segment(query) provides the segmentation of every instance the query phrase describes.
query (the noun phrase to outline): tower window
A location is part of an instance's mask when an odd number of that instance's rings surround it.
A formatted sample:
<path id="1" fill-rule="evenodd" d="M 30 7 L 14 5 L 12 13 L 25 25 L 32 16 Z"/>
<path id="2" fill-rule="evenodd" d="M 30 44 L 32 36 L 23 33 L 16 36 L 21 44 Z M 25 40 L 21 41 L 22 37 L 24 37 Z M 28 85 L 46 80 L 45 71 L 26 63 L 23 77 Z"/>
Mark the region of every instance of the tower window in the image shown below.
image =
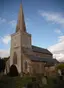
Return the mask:
<path id="1" fill-rule="evenodd" d="M 17 64 L 17 55 L 15 51 L 14 53 L 13 60 L 13 64 Z"/>
<path id="2" fill-rule="evenodd" d="M 27 61 L 26 60 L 24 64 L 25 66 L 25 71 L 28 67 Z"/>

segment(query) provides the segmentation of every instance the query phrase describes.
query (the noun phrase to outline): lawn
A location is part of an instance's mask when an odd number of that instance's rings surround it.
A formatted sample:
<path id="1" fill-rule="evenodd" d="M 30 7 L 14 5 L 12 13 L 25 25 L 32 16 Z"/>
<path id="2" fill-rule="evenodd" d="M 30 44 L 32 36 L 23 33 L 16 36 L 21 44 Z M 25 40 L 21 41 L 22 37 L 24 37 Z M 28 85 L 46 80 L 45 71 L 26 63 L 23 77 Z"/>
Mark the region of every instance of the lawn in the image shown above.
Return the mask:
<path id="1" fill-rule="evenodd" d="M 32 77 L 27 77 L 27 76 L 22 78 L 18 76 L 19 77 L 13 77 L 3 76 L 0 80 L 0 88 L 21 88 L 25 85 L 29 83 L 32 83 Z M 40 84 L 43 86 L 40 88 L 64 88 L 64 81 L 60 80 L 59 79 L 58 77 L 54 78 L 50 78 L 49 76 L 48 80 L 48 84 L 46 85 Z"/>
<path id="2" fill-rule="evenodd" d="M 28 83 L 32 82 L 31 81 L 31 78 L 29 77 L 22 77 L 24 78 L 18 77 L 11 77 L 3 76 L 0 80 L 0 88 L 21 88 Z"/>

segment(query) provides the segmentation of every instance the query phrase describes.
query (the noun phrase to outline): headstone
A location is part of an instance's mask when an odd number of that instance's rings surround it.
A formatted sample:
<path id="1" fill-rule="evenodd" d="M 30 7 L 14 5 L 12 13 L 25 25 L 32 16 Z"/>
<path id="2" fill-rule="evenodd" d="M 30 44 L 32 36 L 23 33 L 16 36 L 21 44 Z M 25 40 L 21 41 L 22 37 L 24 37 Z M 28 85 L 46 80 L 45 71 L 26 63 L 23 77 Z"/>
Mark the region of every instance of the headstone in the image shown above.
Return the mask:
<path id="1" fill-rule="evenodd" d="M 26 88 L 28 87 L 23 86 L 22 88 Z"/>
<path id="2" fill-rule="evenodd" d="M 59 76 L 61 76 L 61 70 L 59 68 L 58 71 Z"/>
<path id="3" fill-rule="evenodd" d="M 47 83 L 47 77 L 43 77 L 42 79 L 42 83 L 46 85 Z"/>

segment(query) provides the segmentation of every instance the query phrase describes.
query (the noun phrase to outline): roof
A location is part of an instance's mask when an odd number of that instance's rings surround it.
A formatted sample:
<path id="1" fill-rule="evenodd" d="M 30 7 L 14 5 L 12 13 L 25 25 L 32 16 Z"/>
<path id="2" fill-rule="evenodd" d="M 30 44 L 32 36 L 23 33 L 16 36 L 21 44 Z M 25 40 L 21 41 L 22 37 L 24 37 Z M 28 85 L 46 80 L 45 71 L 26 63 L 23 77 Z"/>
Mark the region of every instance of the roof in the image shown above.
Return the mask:
<path id="1" fill-rule="evenodd" d="M 38 57 L 34 55 L 29 55 L 27 56 L 31 59 L 29 60 L 40 62 L 53 63 L 57 63 L 57 60 L 52 58 L 44 58 Z"/>
<path id="2" fill-rule="evenodd" d="M 32 49 L 34 52 L 45 53 L 43 54 L 48 54 L 52 55 L 52 53 L 48 50 L 40 47 L 34 46 L 32 44 Z"/>

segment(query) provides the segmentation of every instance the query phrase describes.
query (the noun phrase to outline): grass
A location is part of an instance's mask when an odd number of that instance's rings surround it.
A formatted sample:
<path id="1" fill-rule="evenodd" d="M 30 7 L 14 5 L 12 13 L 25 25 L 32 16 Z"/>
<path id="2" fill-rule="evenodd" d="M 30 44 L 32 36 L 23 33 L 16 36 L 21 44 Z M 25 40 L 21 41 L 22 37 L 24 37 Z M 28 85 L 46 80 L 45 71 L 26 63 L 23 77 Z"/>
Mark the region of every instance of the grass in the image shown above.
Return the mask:
<path id="1" fill-rule="evenodd" d="M 0 88 L 21 88 L 28 83 L 32 82 L 31 81 L 31 78 L 29 77 L 22 77 L 24 78 L 18 77 L 13 77 L 3 76 L 0 81 Z"/>
<path id="2" fill-rule="evenodd" d="M 22 77 L 22 78 L 18 76 L 19 77 L 13 77 L 3 76 L 0 80 L 0 88 L 21 88 L 25 85 L 29 83 L 32 83 L 32 77 L 27 77 L 29 76 Z M 54 77 L 49 77 L 48 80 L 48 84 L 47 85 L 43 85 L 43 83 L 41 88 L 64 88 L 64 81 L 59 80 L 57 77 L 53 78 Z"/>

